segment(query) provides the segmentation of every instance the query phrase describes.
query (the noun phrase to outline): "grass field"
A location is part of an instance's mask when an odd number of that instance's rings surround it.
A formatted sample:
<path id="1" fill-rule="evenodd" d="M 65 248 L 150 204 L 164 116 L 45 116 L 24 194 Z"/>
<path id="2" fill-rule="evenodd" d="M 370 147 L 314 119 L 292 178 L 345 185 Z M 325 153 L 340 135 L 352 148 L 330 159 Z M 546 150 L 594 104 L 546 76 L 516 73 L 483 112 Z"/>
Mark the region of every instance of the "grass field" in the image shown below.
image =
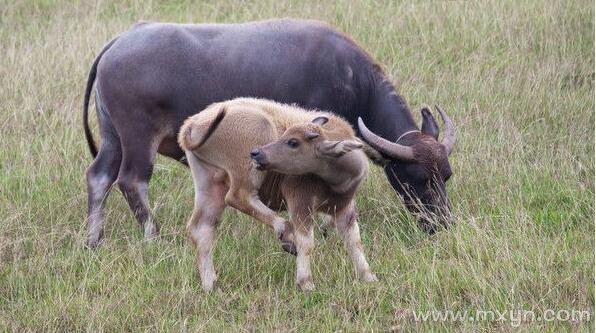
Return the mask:
<path id="1" fill-rule="evenodd" d="M 333 2 L 273 0 L 254 2 L 229 1 L 198 3 L 183 0 L 164 5 L 159 1 L 0 1 L 0 331 L 183 331 L 231 329 L 245 331 L 321 331 L 454 330 L 594 331 L 594 6 L 592 1 L 473 1 L 405 3 L 397 1 L 339 1 Z M 150 188 L 151 204 L 163 233 L 158 240 L 146 243 L 119 191 L 113 191 L 108 201 L 105 240 L 98 250 L 85 250 L 86 187 L 83 173 L 91 161 L 83 136 L 81 110 L 85 82 L 90 65 L 104 43 L 139 20 L 187 22 L 239 22 L 274 17 L 302 17 L 326 20 L 355 38 L 382 63 L 414 111 L 423 103 L 443 105 L 458 125 L 458 144 L 450 159 L 455 173 L 448 185 L 456 226 L 431 238 L 419 230 L 404 209 L 380 170 L 374 166 L 357 198 L 362 237 L 369 261 L 380 282 L 368 286 L 358 281 L 340 240 L 334 232 L 326 241 L 317 231 L 313 273 L 318 288 L 310 294 L 301 293 L 294 283 L 294 257 L 282 253 L 270 230 L 229 209 L 220 227 L 215 256 L 220 288 L 204 295 L 193 266 L 193 252 L 186 239 L 184 225 L 192 210 L 193 189 L 189 170 L 172 161 L 159 157 Z M 417 320 L 416 315 L 433 310 L 449 310 L 472 315 L 486 311 L 532 311 L 536 317 L 589 310 L 589 320 L 515 320 L 515 316 L 482 320 Z"/>

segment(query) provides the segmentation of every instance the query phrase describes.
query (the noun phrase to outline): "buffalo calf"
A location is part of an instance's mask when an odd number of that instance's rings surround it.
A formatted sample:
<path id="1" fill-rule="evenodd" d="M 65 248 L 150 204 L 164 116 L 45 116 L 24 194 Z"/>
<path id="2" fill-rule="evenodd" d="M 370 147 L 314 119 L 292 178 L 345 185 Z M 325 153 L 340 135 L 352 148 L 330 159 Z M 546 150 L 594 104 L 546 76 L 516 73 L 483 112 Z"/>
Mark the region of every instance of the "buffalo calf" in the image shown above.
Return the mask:
<path id="1" fill-rule="evenodd" d="M 187 119 L 181 129 L 178 140 L 187 157 L 192 172 L 195 188 L 194 210 L 187 226 L 188 233 L 197 250 L 197 264 L 204 290 L 211 291 L 216 280 L 212 255 L 216 223 L 226 206 L 231 206 L 251 216 L 272 228 L 285 250 L 297 254 L 297 282 L 303 291 L 314 290 L 310 267 L 310 257 L 314 246 L 313 231 L 313 214 L 319 212 L 329 215 L 346 245 L 357 272 L 363 280 L 370 282 L 376 280 L 367 263 L 361 243 L 353 196 L 368 170 L 368 161 L 362 149 L 363 145 L 356 137 L 350 125 L 339 117 L 326 112 L 310 111 L 261 99 L 241 98 L 225 102 L 213 104 L 203 111 Z M 291 224 L 274 212 L 287 207 Z"/>

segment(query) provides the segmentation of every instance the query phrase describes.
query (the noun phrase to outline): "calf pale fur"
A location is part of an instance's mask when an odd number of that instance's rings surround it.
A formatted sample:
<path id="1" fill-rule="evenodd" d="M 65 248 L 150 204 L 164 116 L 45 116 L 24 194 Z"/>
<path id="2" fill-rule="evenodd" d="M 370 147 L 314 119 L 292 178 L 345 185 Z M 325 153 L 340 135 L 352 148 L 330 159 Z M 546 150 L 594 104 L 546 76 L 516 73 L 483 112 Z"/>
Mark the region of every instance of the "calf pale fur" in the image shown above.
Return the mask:
<path id="1" fill-rule="evenodd" d="M 237 99 L 213 104 L 203 111 L 187 119 L 181 129 L 178 140 L 185 152 L 192 172 L 195 188 L 194 211 L 187 225 L 188 233 L 197 250 L 197 263 L 204 291 L 212 290 L 216 279 L 212 256 L 214 234 L 218 219 L 227 205 L 234 207 L 271 227 L 287 252 L 297 252 L 297 282 L 303 291 L 314 289 L 310 268 L 310 257 L 314 244 L 312 218 L 316 212 L 327 214 L 346 244 L 357 272 L 366 282 L 376 280 L 365 258 L 360 238 L 353 197 L 368 168 L 367 158 L 350 125 L 341 118 L 326 112 L 310 111 L 266 100 L 247 98 Z M 274 211 L 283 209 L 285 203 L 291 219 L 290 225 Z"/>

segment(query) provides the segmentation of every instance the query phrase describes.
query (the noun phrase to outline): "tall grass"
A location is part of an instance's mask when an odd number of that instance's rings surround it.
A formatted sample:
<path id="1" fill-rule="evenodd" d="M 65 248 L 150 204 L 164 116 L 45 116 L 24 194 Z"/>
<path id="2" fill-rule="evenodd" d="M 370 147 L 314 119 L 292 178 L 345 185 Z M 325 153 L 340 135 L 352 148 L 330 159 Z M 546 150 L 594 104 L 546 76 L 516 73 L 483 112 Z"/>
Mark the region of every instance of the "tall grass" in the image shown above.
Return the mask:
<path id="1" fill-rule="evenodd" d="M 294 330 L 298 331 L 373 330 L 455 330 L 482 331 L 515 329 L 509 320 L 416 322 L 414 314 L 427 310 L 482 311 L 529 310 L 541 314 L 548 310 L 590 310 L 591 321 L 521 321 L 521 328 L 528 331 L 594 330 L 594 7 L 591 1 L 489 1 L 424 2 L 376 1 L 296 2 L 287 0 L 202 2 L 178 1 L 165 4 L 159 1 L 79 2 L 42 0 L 38 1 L 0 1 L 0 136 L 0 331 L 161 330 Z M 304 295 L 294 284 L 294 258 L 283 253 L 269 230 L 239 214 L 228 210 L 219 229 L 215 257 L 220 289 L 204 295 L 193 267 L 193 253 L 184 236 L 184 225 L 191 212 L 193 192 L 189 170 L 173 162 L 159 157 L 149 191 L 156 219 L 162 224 L 162 237 L 146 243 L 121 195 L 114 190 L 107 203 L 106 239 L 97 251 L 84 250 L 86 202 L 84 171 L 90 162 L 81 127 L 82 96 L 88 68 L 104 43 L 140 19 L 182 22 L 236 22 L 284 16 L 321 19 L 330 22 L 359 41 L 383 65 L 414 110 L 426 102 L 443 104 L 458 126 L 458 143 L 451 159 L 454 175 L 448 185 L 456 226 L 430 238 L 417 229 L 379 169 L 373 168 L 357 198 L 364 247 L 380 282 L 369 286 L 358 282 L 342 244 L 335 234 L 325 240 L 317 233 L 313 272 L 318 290 Z"/>

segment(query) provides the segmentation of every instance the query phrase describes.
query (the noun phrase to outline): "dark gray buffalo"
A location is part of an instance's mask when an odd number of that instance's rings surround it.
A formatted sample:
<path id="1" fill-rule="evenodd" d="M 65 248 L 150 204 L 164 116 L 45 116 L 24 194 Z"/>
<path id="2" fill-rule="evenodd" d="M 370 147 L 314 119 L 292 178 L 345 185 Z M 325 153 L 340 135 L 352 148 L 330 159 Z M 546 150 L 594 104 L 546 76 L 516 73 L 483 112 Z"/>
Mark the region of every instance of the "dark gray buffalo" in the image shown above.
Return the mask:
<path id="1" fill-rule="evenodd" d="M 445 124 L 444 138 L 438 142 L 438 127 L 429 109 L 422 108 L 423 124 L 419 130 L 404 99 L 398 94 L 386 75 L 370 56 L 352 40 L 324 23 L 298 20 L 273 20 L 240 24 L 199 24 L 139 23 L 107 44 L 92 65 L 88 79 L 84 103 L 84 123 L 87 142 L 95 159 L 87 171 L 88 193 L 88 244 L 96 247 L 102 235 L 104 202 L 112 183 L 117 182 L 136 218 L 143 228 L 147 238 L 158 234 L 158 226 L 151 218 L 147 190 L 156 152 L 183 162 L 184 153 L 176 143 L 177 132 L 184 120 L 212 103 L 242 96 L 260 97 L 304 107 L 331 111 L 342 116 L 358 129 L 361 137 L 384 156 L 386 174 L 391 184 L 404 200 L 409 210 L 418 216 L 422 226 L 431 233 L 437 224 L 448 225 L 450 216 L 445 184 L 451 174 L 448 158 L 455 141 L 455 126 L 442 110 L 438 110 Z M 94 81 L 96 85 L 96 106 L 102 142 L 98 153 L 87 122 L 89 101 Z"/>

